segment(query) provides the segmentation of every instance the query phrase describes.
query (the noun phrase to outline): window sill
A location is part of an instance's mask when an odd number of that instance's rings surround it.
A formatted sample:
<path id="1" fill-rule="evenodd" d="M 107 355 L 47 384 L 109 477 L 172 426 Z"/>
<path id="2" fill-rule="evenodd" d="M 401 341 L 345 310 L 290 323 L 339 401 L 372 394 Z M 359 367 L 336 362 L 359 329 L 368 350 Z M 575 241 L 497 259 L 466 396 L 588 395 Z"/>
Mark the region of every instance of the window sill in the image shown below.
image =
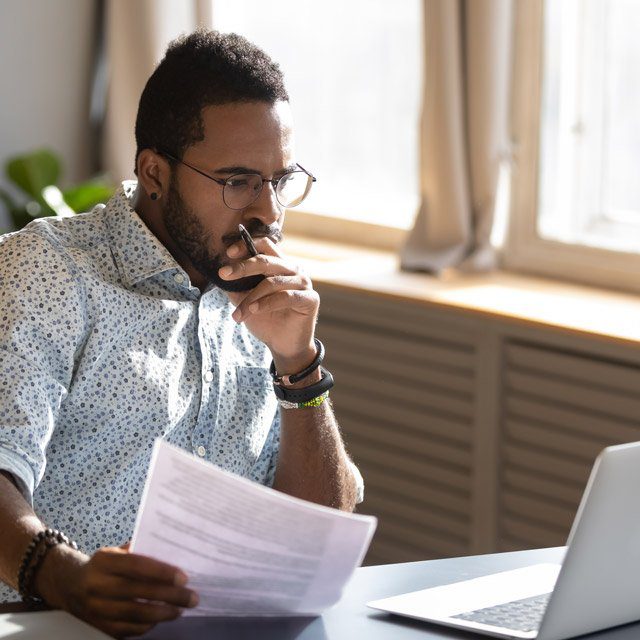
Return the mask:
<path id="1" fill-rule="evenodd" d="M 442 308 L 449 308 L 526 324 L 560 329 L 568 332 L 619 343 L 640 344 L 640 296 L 501 271 L 487 274 L 468 274 L 450 271 L 437 278 L 425 274 L 400 272 L 397 253 L 390 251 L 312 239 L 288 234 L 283 249 L 301 263 L 315 282 Z"/>

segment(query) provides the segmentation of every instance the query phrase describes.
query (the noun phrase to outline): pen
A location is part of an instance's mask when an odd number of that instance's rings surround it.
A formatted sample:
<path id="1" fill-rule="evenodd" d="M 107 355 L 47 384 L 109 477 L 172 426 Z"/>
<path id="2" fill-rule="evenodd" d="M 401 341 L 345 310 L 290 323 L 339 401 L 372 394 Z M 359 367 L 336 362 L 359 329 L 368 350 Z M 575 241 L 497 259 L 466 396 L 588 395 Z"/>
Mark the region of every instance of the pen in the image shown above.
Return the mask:
<path id="1" fill-rule="evenodd" d="M 258 252 L 252 239 L 250 235 L 246 229 L 242 224 L 238 224 L 238 229 L 241 237 L 244 242 L 248 252 L 253 257 L 257 256 Z"/>

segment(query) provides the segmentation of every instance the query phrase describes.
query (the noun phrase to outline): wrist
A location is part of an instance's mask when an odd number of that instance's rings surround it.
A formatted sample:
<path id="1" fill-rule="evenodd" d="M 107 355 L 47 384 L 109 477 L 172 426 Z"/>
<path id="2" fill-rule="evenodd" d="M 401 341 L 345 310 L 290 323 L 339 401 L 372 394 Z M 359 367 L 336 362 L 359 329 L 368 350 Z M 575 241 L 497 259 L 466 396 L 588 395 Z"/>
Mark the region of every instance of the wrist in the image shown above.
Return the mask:
<path id="1" fill-rule="evenodd" d="M 294 355 L 285 355 L 272 352 L 275 368 L 279 375 L 290 375 L 295 374 L 303 370 L 313 362 L 317 354 L 317 349 L 313 339 L 306 347 Z M 311 379 L 311 375 L 307 378 Z"/>
<path id="2" fill-rule="evenodd" d="M 58 609 L 71 610 L 73 598 L 70 594 L 77 581 L 72 576 L 88 559 L 86 555 L 64 544 L 60 544 L 50 548 L 37 571 L 34 581 L 34 591 L 39 594 L 49 607 Z"/>

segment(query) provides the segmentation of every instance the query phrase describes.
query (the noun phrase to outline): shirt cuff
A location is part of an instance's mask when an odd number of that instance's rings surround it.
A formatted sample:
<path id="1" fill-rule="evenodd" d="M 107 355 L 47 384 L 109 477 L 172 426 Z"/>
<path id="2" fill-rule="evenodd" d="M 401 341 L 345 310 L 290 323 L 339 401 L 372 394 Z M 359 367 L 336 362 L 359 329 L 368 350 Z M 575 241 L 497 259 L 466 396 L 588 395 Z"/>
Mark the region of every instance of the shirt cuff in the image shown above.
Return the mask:
<path id="1" fill-rule="evenodd" d="M 0 469 L 11 474 L 17 482 L 18 488 L 27 502 L 33 507 L 33 494 L 35 486 L 34 474 L 30 466 L 19 453 L 0 445 Z"/>
<path id="2" fill-rule="evenodd" d="M 358 468 L 353 461 L 349 460 L 350 465 L 355 479 L 356 480 L 357 492 L 356 504 L 362 503 L 364 499 L 364 483 L 363 478 Z"/>

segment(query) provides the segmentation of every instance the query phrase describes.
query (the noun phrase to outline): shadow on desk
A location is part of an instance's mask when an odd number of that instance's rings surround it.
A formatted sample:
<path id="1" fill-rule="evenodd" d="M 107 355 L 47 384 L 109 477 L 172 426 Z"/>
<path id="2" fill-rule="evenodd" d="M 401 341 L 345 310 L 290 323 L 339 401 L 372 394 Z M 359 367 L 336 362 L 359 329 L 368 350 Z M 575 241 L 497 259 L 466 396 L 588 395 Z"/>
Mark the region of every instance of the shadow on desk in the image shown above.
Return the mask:
<path id="1" fill-rule="evenodd" d="M 216 638 L 232 638 L 236 640 L 255 640 L 257 634 L 261 640 L 302 640 L 307 637 L 316 640 L 327 640 L 322 618 L 276 618 L 272 619 L 264 618 L 224 618 L 184 617 L 175 621 L 159 625 L 140 638 L 147 640 L 182 640 L 186 638 L 193 640 Z"/>

